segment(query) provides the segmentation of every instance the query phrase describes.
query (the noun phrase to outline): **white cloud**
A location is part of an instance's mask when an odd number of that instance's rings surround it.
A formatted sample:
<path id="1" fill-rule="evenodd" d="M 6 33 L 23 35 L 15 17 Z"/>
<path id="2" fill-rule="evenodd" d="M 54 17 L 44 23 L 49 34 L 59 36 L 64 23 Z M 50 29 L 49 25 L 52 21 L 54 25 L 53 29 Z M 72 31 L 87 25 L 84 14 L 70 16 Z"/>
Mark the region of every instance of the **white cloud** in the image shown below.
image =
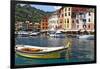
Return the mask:
<path id="1" fill-rule="evenodd" d="M 27 5 L 25 4 L 19 4 L 22 6 Z"/>
<path id="2" fill-rule="evenodd" d="M 53 8 L 57 10 L 61 8 L 61 6 L 53 6 L 55 7 Z"/>

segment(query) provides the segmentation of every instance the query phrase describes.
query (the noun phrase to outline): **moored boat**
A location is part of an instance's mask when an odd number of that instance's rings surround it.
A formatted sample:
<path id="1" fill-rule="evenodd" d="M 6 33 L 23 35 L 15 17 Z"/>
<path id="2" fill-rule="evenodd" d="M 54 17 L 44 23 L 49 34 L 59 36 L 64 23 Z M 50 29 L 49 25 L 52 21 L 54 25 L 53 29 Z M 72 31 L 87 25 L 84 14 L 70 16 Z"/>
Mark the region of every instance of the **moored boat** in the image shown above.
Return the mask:
<path id="1" fill-rule="evenodd" d="M 78 35 L 77 38 L 82 39 L 93 40 L 94 40 L 94 35 Z"/>
<path id="2" fill-rule="evenodd" d="M 49 31 L 49 35 L 50 37 L 54 37 L 55 35 L 55 31 Z"/>
<path id="3" fill-rule="evenodd" d="M 40 33 L 38 32 L 32 32 L 28 35 L 32 36 L 36 36 Z"/>
<path id="4" fill-rule="evenodd" d="M 23 37 L 25 37 L 29 36 L 29 32 L 23 31 L 18 31 L 20 32 L 15 32 L 15 35 Z"/>
<path id="5" fill-rule="evenodd" d="M 59 38 L 64 38 L 66 36 L 62 33 L 60 32 L 62 31 L 57 31 L 53 32 L 50 32 L 49 35 L 50 37 Z"/>
<path id="6" fill-rule="evenodd" d="M 66 48 L 65 46 L 57 47 L 39 47 L 35 46 L 23 45 L 16 45 L 15 52 L 16 50 L 16 54 L 17 54 L 24 57 L 33 58 L 39 58 L 37 59 L 41 58 L 39 59 L 45 59 L 58 58 L 62 58 L 66 57 L 66 54 L 68 49 L 71 45 L 70 42 L 68 42 Z"/>

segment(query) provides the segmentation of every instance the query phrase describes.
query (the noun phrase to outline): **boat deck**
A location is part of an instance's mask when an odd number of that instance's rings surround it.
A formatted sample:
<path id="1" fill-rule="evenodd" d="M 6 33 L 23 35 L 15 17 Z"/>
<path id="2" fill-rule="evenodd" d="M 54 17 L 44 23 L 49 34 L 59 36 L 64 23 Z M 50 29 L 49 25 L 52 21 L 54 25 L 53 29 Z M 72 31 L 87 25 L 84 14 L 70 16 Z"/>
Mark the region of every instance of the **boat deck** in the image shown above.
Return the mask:
<path id="1" fill-rule="evenodd" d="M 48 52 L 58 50 L 66 48 L 64 46 L 58 47 L 41 47 L 35 46 L 23 45 L 16 45 L 18 51 L 19 50 L 23 48 L 32 48 L 41 49 L 43 50 L 38 52 Z"/>

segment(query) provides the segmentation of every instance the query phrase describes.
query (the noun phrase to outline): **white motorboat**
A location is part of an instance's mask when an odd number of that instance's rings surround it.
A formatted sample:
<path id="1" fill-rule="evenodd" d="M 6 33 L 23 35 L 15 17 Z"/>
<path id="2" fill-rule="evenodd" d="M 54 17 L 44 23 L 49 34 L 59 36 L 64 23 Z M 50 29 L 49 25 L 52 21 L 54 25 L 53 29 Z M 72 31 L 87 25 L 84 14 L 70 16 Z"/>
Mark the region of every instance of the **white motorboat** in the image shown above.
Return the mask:
<path id="1" fill-rule="evenodd" d="M 79 35 L 76 37 L 80 39 L 84 39 L 93 40 L 94 39 L 94 35 Z"/>

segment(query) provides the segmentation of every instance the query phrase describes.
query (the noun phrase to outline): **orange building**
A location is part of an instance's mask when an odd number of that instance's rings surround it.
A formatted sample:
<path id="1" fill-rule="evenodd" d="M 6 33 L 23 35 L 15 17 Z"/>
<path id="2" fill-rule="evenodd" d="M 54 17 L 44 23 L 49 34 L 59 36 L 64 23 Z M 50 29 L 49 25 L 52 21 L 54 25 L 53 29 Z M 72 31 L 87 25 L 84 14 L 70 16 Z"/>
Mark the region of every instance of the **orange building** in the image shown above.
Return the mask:
<path id="1" fill-rule="evenodd" d="M 40 24 L 41 29 L 42 33 L 44 31 L 48 31 L 48 17 L 43 17 Z"/>

